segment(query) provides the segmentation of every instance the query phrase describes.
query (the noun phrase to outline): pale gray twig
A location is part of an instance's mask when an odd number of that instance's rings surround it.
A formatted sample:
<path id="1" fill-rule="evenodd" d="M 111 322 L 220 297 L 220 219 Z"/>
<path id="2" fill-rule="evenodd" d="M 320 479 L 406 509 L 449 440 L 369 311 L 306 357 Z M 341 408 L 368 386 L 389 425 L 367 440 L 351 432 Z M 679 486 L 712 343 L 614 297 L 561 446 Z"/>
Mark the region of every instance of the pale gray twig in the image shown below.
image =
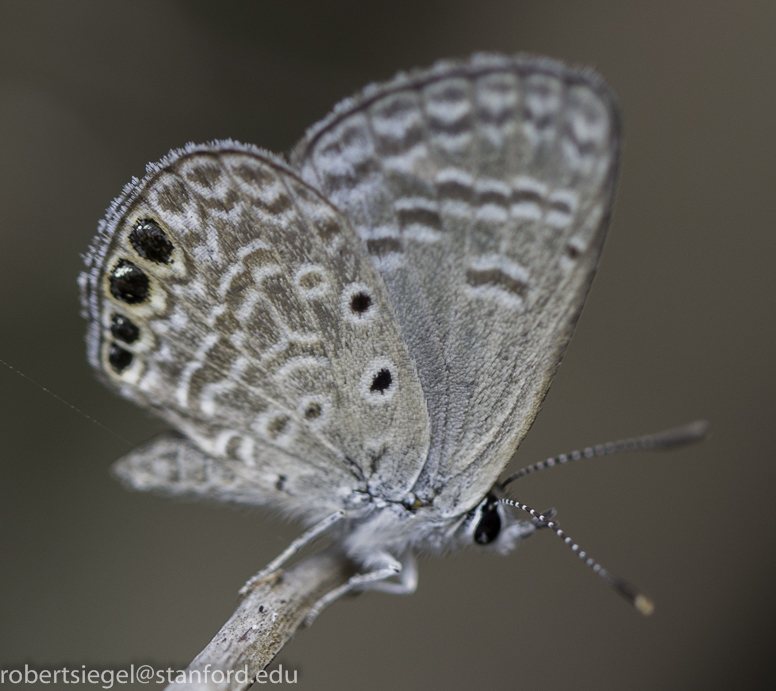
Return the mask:
<path id="1" fill-rule="evenodd" d="M 251 687 L 257 673 L 266 667 L 302 624 L 313 605 L 325 594 L 347 581 L 355 569 L 340 552 L 331 549 L 305 558 L 286 571 L 281 570 L 252 586 L 233 614 L 207 646 L 196 657 L 186 669 L 186 682 L 174 682 L 167 687 L 168 691 L 237 691 Z"/>

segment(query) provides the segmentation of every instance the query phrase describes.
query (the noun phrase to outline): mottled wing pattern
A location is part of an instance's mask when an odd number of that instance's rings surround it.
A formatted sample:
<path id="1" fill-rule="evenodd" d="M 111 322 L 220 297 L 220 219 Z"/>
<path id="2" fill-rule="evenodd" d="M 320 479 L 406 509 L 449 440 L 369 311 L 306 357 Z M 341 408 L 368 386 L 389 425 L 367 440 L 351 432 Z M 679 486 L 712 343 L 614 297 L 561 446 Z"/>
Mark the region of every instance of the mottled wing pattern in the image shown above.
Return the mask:
<path id="1" fill-rule="evenodd" d="M 263 470 L 235 459 L 213 456 L 204 452 L 190 440 L 178 433 L 168 432 L 140 445 L 113 465 L 112 471 L 124 483 L 134 490 L 158 492 L 169 496 L 211 500 L 216 502 L 254 505 L 273 504 L 284 507 L 304 516 L 306 512 L 287 505 L 295 494 L 289 495 L 289 476 L 284 473 L 275 474 L 274 492 L 268 492 L 267 482 L 271 482 L 274 468 L 267 467 L 283 461 L 282 457 L 274 459 L 274 464 L 268 464 L 269 453 L 265 457 Z M 309 491 L 314 487 L 308 474 L 304 472 L 296 473 L 291 483 L 294 493 Z M 310 507 L 310 517 L 314 518 L 315 512 L 321 512 L 321 506 Z M 336 495 L 332 495 L 330 510 L 337 508 Z"/>
<path id="2" fill-rule="evenodd" d="M 429 427 L 422 391 L 381 277 L 363 254 L 357 237 L 344 217 L 277 159 L 261 151 L 231 142 L 188 147 L 151 166 L 145 179 L 133 182 L 113 205 L 90 252 L 81 283 L 90 325 L 87 338 L 90 361 L 124 396 L 153 409 L 189 438 L 201 452 L 238 468 L 243 499 L 251 493 L 242 486 L 255 485 L 254 503 L 274 503 L 311 515 L 343 506 L 343 499 L 359 488 L 387 498 L 402 497 L 414 482 L 427 454 Z M 158 450 L 170 458 L 171 437 L 164 437 Z"/>
<path id="3" fill-rule="evenodd" d="M 303 178 L 346 214 L 387 286 L 426 396 L 431 423 L 429 458 L 416 486 L 415 493 L 449 515 L 468 509 L 483 497 L 510 458 L 533 421 L 570 338 L 597 265 L 611 205 L 618 158 L 619 122 L 613 95 L 594 72 L 572 70 L 555 61 L 525 57 L 476 56 L 464 63 L 443 62 L 430 70 L 397 77 L 393 82 L 367 88 L 361 96 L 341 103 L 327 119 L 310 129 L 291 158 Z"/>

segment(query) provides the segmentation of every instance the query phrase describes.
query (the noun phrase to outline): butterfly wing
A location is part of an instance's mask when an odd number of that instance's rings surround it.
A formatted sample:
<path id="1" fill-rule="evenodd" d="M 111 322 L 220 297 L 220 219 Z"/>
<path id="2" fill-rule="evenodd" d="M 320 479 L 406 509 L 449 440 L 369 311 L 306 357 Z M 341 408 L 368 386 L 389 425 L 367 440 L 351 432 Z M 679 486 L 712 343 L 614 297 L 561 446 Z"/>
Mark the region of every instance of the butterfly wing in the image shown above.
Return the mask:
<path id="1" fill-rule="evenodd" d="M 347 215 L 387 287 L 425 393 L 431 424 L 430 454 L 414 492 L 449 516 L 467 510 L 482 498 L 515 451 L 537 413 L 574 329 L 598 261 L 612 202 L 619 148 L 618 114 L 612 93 L 595 73 L 570 69 L 556 61 L 523 57 L 476 56 L 464 63 L 443 62 L 431 69 L 397 77 L 393 82 L 366 88 L 361 96 L 341 103 L 328 118 L 312 128 L 294 150 L 292 161 L 302 177 Z"/>
<path id="2" fill-rule="evenodd" d="M 87 338 L 90 361 L 113 388 L 141 405 L 154 409 L 209 457 L 241 465 L 242 485 L 255 487 L 254 503 L 276 503 L 301 513 L 318 513 L 340 507 L 357 488 L 389 499 L 403 497 L 416 478 L 427 454 L 429 427 L 423 395 L 382 278 L 362 252 L 359 242 L 347 220 L 276 158 L 250 147 L 223 141 L 211 146 L 189 146 L 150 168 L 146 177 L 129 185 L 110 210 L 91 249 L 81 281 L 84 306 L 90 323 Z M 159 442 L 168 457 L 172 436 Z M 187 451 L 180 458 L 197 456 Z"/>

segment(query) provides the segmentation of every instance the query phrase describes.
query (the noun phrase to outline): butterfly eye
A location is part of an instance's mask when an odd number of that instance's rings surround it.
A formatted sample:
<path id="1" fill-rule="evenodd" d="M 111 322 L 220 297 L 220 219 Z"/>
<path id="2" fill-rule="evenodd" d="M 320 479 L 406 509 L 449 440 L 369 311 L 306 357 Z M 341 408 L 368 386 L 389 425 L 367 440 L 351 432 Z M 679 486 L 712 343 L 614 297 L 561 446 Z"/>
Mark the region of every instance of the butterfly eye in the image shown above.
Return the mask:
<path id="1" fill-rule="evenodd" d="M 489 495 L 487 502 L 482 510 L 480 519 L 474 534 L 474 541 L 478 544 L 485 545 L 494 541 L 499 535 L 501 528 L 501 520 L 498 511 L 496 507 L 495 498 Z"/>

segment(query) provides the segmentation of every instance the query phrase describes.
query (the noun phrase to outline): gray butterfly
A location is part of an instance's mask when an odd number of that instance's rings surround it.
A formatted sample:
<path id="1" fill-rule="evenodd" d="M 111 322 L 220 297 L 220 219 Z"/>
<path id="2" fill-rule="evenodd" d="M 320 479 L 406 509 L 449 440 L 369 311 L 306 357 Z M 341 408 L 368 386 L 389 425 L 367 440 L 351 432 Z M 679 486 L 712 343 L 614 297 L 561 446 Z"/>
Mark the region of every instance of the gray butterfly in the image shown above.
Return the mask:
<path id="1" fill-rule="evenodd" d="M 80 280 L 88 328 L 88 357 L 105 382 L 131 400 L 155 411 L 175 429 L 137 449 L 119 462 L 118 474 L 136 489 L 278 508 L 303 521 L 310 529 L 256 578 L 264 577 L 315 536 L 329 529 L 347 556 L 362 566 L 359 574 L 320 601 L 311 615 L 347 590 L 371 588 L 396 593 L 411 593 L 416 586 L 415 554 L 438 553 L 473 544 L 505 553 L 542 526 L 557 527 L 549 515 L 521 521 L 503 504 L 497 479 L 532 423 L 570 339 L 598 262 L 610 213 L 618 161 L 619 119 L 614 97 L 597 74 L 546 59 L 477 55 L 464 62 L 445 62 L 366 89 L 309 130 L 287 160 L 250 146 L 224 141 L 175 150 L 124 189 L 100 225 Z"/>

